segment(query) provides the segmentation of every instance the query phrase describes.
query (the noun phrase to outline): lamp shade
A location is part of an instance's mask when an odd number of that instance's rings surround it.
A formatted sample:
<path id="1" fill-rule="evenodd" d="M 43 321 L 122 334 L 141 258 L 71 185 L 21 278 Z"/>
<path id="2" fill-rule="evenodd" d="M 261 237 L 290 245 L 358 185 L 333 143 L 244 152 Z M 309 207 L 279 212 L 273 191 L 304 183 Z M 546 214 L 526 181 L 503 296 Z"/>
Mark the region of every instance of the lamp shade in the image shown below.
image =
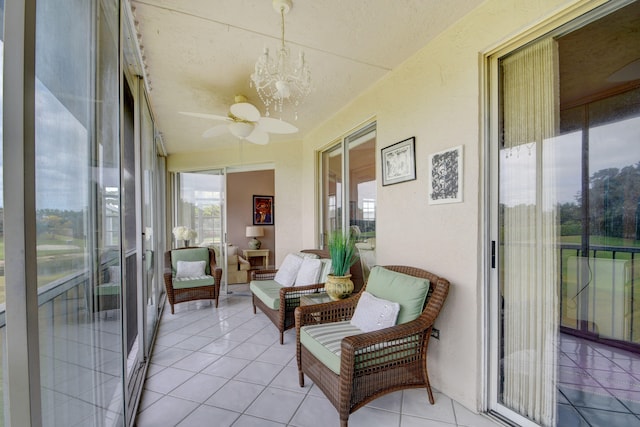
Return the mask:
<path id="1" fill-rule="evenodd" d="M 264 232 L 262 227 L 256 226 L 247 226 L 246 229 L 246 237 L 260 237 L 264 236 Z"/>

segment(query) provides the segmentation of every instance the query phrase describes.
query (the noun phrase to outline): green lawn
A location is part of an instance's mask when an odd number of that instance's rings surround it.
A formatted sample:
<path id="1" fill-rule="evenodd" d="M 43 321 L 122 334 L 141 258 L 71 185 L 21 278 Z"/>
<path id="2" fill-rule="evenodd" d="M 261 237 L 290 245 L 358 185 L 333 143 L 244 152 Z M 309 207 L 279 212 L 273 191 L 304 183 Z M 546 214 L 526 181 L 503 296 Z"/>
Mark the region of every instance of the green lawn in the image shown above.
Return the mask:
<path id="1" fill-rule="evenodd" d="M 74 258 L 74 255 L 81 255 L 85 252 L 84 248 L 85 244 L 83 239 L 70 239 L 64 236 L 59 236 L 46 239 L 38 239 L 38 245 L 58 246 L 61 248 L 38 250 L 38 260 L 39 266 L 48 263 L 56 263 L 61 257 Z M 55 280 L 65 276 L 72 270 L 67 271 L 59 271 L 49 274 L 38 274 L 38 280 L 39 286 L 45 285 Z M 0 303 L 5 303 L 5 291 L 6 287 L 4 273 L 4 269 L 2 269 L 3 274 L 0 277 Z M 0 265 L 4 268 L 4 239 L 0 239 Z"/>
<path id="2" fill-rule="evenodd" d="M 603 246 L 630 247 L 640 247 L 640 240 L 626 239 L 614 237 L 598 236 L 590 236 L 590 245 Z M 580 244 L 582 239 L 580 235 L 574 235 L 570 236 L 561 236 L 560 240 L 561 243 L 574 244 Z"/>

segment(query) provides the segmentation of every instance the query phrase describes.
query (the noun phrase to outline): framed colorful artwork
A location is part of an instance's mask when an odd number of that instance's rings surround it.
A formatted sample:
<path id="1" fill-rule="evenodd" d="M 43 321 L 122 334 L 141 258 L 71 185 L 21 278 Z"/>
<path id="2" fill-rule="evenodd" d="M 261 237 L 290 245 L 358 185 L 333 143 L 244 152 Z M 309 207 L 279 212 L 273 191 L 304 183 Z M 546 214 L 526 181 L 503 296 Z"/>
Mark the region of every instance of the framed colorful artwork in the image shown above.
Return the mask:
<path id="1" fill-rule="evenodd" d="M 274 225 L 274 200 L 273 196 L 253 195 L 253 225 Z"/>

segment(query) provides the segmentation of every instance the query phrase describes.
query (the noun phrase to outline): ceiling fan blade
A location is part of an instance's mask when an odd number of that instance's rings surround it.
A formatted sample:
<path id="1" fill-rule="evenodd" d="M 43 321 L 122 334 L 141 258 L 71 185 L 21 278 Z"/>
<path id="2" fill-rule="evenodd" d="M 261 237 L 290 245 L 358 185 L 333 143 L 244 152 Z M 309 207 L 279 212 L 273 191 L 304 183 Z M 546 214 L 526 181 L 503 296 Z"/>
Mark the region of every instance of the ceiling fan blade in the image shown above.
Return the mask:
<path id="1" fill-rule="evenodd" d="M 230 112 L 235 116 L 243 120 L 251 122 L 257 122 L 260 118 L 260 113 L 258 109 L 253 105 L 249 103 L 244 102 L 232 104 L 230 108 Z"/>
<path id="2" fill-rule="evenodd" d="M 179 115 L 180 114 L 192 117 L 208 119 L 213 120 L 220 120 L 229 121 L 232 119 L 228 118 L 230 117 L 211 114 L 202 113 L 186 112 L 179 112 Z"/>
<path id="3" fill-rule="evenodd" d="M 262 145 L 266 145 L 269 141 L 269 134 L 256 128 L 247 138 L 246 136 L 246 140 L 255 144 Z"/>
<path id="4" fill-rule="evenodd" d="M 261 117 L 258 122 L 258 128 L 262 131 L 271 133 L 284 134 L 289 134 L 298 132 L 298 128 L 291 124 L 287 122 L 281 120 L 268 117 Z"/>
<path id="5" fill-rule="evenodd" d="M 209 138 L 221 135 L 227 132 L 228 132 L 228 125 L 224 124 L 220 125 L 218 125 L 210 128 L 205 131 L 202 135 L 203 138 Z"/>

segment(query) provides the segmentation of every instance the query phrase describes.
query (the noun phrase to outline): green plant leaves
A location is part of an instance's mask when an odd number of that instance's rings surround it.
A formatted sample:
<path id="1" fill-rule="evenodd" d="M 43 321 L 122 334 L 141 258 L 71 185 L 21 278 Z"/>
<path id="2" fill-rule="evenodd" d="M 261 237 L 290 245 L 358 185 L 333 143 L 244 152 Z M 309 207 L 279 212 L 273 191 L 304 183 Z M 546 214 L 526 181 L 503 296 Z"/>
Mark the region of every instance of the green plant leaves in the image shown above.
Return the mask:
<path id="1" fill-rule="evenodd" d="M 329 233 L 328 248 L 332 263 L 332 274 L 336 276 L 344 276 L 348 274 L 351 266 L 357 261 L 358 257 L 356 252 L 355 241 L 350 235 L 346 235 L 337 230 Z"/>

